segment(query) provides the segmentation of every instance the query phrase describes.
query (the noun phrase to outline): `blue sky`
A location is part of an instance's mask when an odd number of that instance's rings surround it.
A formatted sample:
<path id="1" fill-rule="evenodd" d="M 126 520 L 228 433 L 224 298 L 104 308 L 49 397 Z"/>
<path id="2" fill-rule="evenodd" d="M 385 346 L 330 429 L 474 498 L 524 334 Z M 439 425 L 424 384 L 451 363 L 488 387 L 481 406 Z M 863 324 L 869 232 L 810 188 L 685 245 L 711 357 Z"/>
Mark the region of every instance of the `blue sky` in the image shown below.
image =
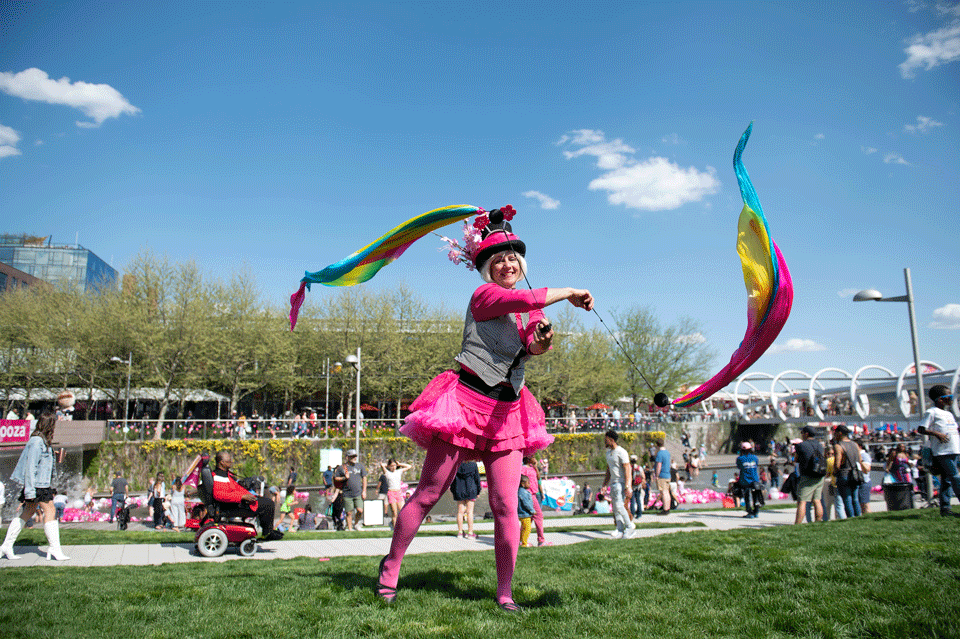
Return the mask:
<path id="1" fill-rule="evenodd" d="M 888 296 L 904 294 L 903 267 L 912 268 L 922 358 L 953 368 L 960 364 L 960 3 L 904 2 L 325 2 L 0 3 L 0 231 L 54 236 L 54 242 L 80 242 L 121 270 L 144 246 L 175 259 L 194 259 L 213 276 L 246 266 L 258 277 L 265 299 L 280 306 L 304 274 L 339 260 L 408 218 L 446 204 L 515 205 L 514 229 L 526 241 L 533 285 L 591 288 L 602 316 L 637 304 L 653 307 L 667 323 L 685 315 L 699 320 L 721 367 L 738 345 L 746 325 L 746 298 L 734 241 L 741 201 L 730 162 L 738 139 L 750 120 L 756 124 L 743 158 L 796 284 L 794 310 L 778 341 L 751 370 L 771 372 L 880 364 L 898 373 L 912 360 L 906 304 L 852 304 L 853 291 L 875 287 Z M 427 237 L 365 286 L 386 289 L 402 281 L 435 303 L 459 312 L 479 279 L 444 260 L 439 240 Z M 333 291 L 315 286 L 307 304 L 328 302 Z"/>

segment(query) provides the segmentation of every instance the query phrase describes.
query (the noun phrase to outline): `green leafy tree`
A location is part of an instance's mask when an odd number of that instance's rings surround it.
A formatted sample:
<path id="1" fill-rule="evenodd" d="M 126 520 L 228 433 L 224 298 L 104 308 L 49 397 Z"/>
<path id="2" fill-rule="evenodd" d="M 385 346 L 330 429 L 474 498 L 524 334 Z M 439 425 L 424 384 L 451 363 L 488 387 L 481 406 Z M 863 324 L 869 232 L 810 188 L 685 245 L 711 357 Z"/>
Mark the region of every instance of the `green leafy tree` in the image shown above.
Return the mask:
<path id="1" fill-rule="evenodd" d="M 234 275 L 227 286 L 218 281 L 207 285 L 214 313 L 209 322 L 216 338 L 209 342 L 207 377 L 230 398 L 230 412 L 237 410 L 237 405 L 242 399 L 269 386 L 273 378 L 289 368 L 292 361 L 289 351 L 289 341 L 284 338 L 287 326 L 280 314 L 264 306 L 260 300 L 260 294 L 254 278 L 246 271 Z"/>
<path id="2" fill-rule="evenodd" d="M 585 406 L 598 402 L 611 402 L 623 391 L 622 369 L 614 355 L 611 342 L 605 332 L 598 328 L 586 329 L 581 319 L 582 311 L 565 305 L 560 307 L 551 321 L 555 331 L 553 346 L 549 352 L 531 359 L 527 365 L 528 386 L 542 402 L 559 401 L 566 404 Z"/>
<path id="3" fill-rule="evenodd" d="M 46 285 L 9 291 L 0 297 L 0 377 L 5 396 L 4 415 L 15 403 L 15 396 L 22 392 L 21 415 L 25 414 L 32 396 L 37 388 L 42 388 L 54 381 L 52 373 L 63 368 L 59 349 L 63 341 L 62 309 L 58 307 L 59 292 Z"/>
<path id="4" fill-rule="evenodd" d="M 642 400 L 650 403 L 654 394 L 662 390 L 672 397 L 683 387 L 691 386 L 704 378 L 708 371 L 714 355 L 707 346 L 700 324 L 691 318 L 681 318 L 674 325 L 664 326 L 650 308 L 637 307 L 613 313 L 618 338 L 626 353 L 618 351 L 616 356 L 623 370 L 627 392 L 632 398 L 635 411 Z"/>
<path id="5" fill-rule="evenodd" d="M 211 351 L 211 342 L 214 338 L 211 319 L 215 312 L 209 289 L 204 286 L 203 278 L 195 263 L 172 264 L 166 257 L 159 258 L 149 253 L 143 253 L 134 260 L 128 271 L 131 277 L 126 294 L 130 296 L 131 316 L 137 355 L 144 362 L 143 379 L 145 383 L 159 387 L 159 410 L 154 439 L 160 438 L 168 409 L 179 397 L 183 390 L 196 386 L 202 379 L 202 372 L 208 365 L 205 359 Z"/>

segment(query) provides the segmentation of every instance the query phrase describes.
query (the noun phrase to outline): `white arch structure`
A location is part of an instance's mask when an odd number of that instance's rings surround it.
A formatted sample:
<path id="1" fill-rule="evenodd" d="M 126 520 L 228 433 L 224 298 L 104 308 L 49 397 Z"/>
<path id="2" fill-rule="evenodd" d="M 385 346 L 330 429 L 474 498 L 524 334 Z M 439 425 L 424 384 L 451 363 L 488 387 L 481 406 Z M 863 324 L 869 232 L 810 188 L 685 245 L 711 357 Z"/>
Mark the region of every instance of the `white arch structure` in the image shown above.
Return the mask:
<path id="1" fill-rule="evenodd" d="M 849 390 L 849 395 L 857 413 L 864 420 L 869 412 L 869 404 L 868 397 L 857 392 L 859 387 L 858 383 L 858 379 L 861 373 L 868 370 L 880 370 L 895 378 L 896 376 L 891 370 L 879 365 L 868 365 L 861 368 L 856 372 L 851 380 Z"/>
<path id="2" fill-rule="evenodd" d="M 904 389 L 904 383 L 905 377 L 908 373 L 912 373 L 915 369 L 915 364 L 908 364 L 903 370 L 899 377 L 897 383 L 896 395 L 899 401 L 901 413 L 905 416 L 909 416 L 911 409 L 908 391 Z M 939 372 L 943 372 L 943 368 L 935 363 L 922 360 L 920 362 L 921 367 L 930 367 Z M 928 371 L 922 371 L 925 373 Z"/>
<path id="3" fill-rule="evenodd" d="M 812 376 L 808 390 L 808 395 L 809 401 L 815 413 L 820 420 L 824 420 L 825 418 L 816 396 L 815 384 L 819 384 L 821 390 L 826 390 L 821 382 L 818 382 L 818 378 L 824 373 L 829 372 L 837 372 L 852 380 L 851 374 L 841 369 L 828 367 L 820 370 Z"/>
<path id="4" fill-rule="evenodd" d="M 817 419 L 821 421 L 835 418 L 825 415 L 820 407 L 819 399 L 826 395 L 849 398 L 856 415 L 862 420 L 882 418 L 919 418 L 909 400 L 910 384 L 907 376 L 912 374 L 914 367 L 912 363 L 905 366 L 899 376 L 888 368 L 875 364 L 864 365 L 852 375 L 843 369 L 831 367 L 821 369 L 812 375 L 798 370 L 786 370 L 774 375 L 757 371 L 744 374 L 735 381 L 732 400 L 740 419 L 749 420 L 747 410 L 763 409 L 768 405 L 779 422 L 791 420 L 779 405 L 782 400 L 805 400 L 809 402 Z M 953 395 L 952 409 L 955 414 L 960 414 L 960 366 L 948 371 L 933 361 L 921 361 L 924 396 L 929 388 L 937 384 L 945 384 Z M 875 394 L 894 395 L 899 414 L 870 416 L 870 396 Z M 752 381 L 771 379 L 770 392 L 763 392 Z M 863 379 L 863 374 L 868 371 L 875 371 L 885 374 L 888 378 Z M 841 379 L 831 378 L 838 384 L 832 385 L 822 377 L 828 373 L 837 373 Z M 799 380 L 804 381 L 802 389 L 786 382 Z M 750 389 L 741 402 L 741 388 L 743 384 Z"/>
<path id="5" fill-rule="evenodd" d="M 733 401 L 738 413 L 741 417 L 745 417 L 745 407 L 740 401 L 740 395 L 739 391 L 741 384 L 745 384 L 755 391 L 761 398 L 764 394 L 757 387 L 750 383 L 747 383 L 747 379 L 754 377 L 771 379 L 774 377 L 768 373 L 758 372 L 752 372 L 741 376 L 737 381 L 734 390 L 733 397 Z"/>
<path id="6" fill-rule="evenodd" d="M 776 415 L 782 420 L 786 420 L 787 416 L 783 412 L 779 405 L 779 397 L 777 393 L 777 386 L 785 375 L 792 374 L 797 374 L 809 378 L 810 376 L 806 372 L 795 370 L 788 370 L 780 373 L 774 377 L 771 383 L 770 394 L 770 403 L 773 408 Z"/>

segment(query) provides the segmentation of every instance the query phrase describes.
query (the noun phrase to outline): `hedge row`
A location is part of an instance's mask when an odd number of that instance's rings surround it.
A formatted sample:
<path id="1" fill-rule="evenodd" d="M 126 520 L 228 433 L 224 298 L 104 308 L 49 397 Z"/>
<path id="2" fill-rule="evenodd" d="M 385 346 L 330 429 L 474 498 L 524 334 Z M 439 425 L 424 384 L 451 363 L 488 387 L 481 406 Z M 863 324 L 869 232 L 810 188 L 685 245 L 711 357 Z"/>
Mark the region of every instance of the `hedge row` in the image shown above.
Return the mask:
<path id="1" fill-rule="evenodd" d="M 103 442 L 85 473 L 99 490 L 107 490 L 116 469 L 129 481 L 133 490 L 145 490 L 148 481 L 160 471 L 164 471 L 168 479 L 184 472 L 197 455 L 206 452 L 212 456 L 219 450 L 229 450 L 235 458 L 233 470 L 239 477 L 262 475 L 272 484 L 278 484 L 285 480 L 291 466 L 297 468 L 299 485 L 322 485 L 321 450 L 332 448 L 345 450 L 354 446 L 354 438 L 332 438 L 324 440 L 293 439 L 239 440 L 155 440 L 137 443 Z M 606 469 L 603 437 L 599 434 L 558 434 L 554 443 L 536 457 L 548 459 L 550 475 L 560 475 Z M 413 465 L 407 480 L 416 480 L 426 453 L 406 437 L 360 439 L 361 461 L 373 473 L 378 464 L 392 458 Z M 665 436 L 665 432 L 626 432 L 620 434 L 620 443 L 628 452 L 646 460 L 650 444 Z"/>

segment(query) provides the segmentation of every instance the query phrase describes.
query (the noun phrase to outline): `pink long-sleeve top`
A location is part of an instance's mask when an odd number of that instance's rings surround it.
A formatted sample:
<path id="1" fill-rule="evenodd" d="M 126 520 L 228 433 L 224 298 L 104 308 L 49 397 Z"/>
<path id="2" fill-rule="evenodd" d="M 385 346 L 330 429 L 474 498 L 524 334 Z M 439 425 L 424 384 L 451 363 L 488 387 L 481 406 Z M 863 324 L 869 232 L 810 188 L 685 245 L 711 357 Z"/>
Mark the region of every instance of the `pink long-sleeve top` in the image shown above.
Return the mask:
<path id="1" fill-rule="evenodd" d="M 512 313 L 518 314 L 516 321 L 517 327 L 522 336 L 525 346 L 529 349 L 533 343 L 538 322 L 545 317 L 542 311 L 545 305 L 547 288 L 528 290 L 503 288 L 495 283 L 488 283 L 478 288 L 473 294 L 470 304 L 470 310 L 475 321 L 480 322 L 491 320 Z M 522 325 L 520 313 L 529 313 L 529 320 L 526 326 Z"/>

